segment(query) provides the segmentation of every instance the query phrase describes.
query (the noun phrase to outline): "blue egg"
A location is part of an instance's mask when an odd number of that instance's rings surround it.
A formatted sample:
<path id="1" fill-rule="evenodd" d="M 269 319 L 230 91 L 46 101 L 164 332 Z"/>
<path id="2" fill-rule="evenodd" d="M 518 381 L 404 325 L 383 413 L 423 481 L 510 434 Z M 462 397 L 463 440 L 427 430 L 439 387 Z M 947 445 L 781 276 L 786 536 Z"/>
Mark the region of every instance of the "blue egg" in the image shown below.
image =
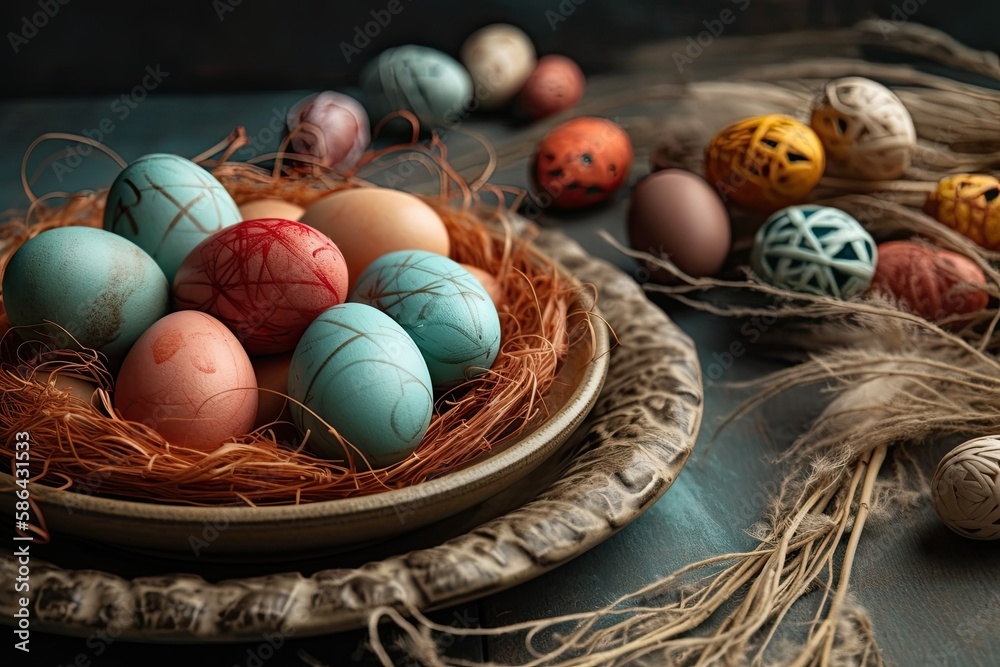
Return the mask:
<path id="1" fill-rule="evenodd" d="M 876 245 L 872 237 L 856 219 L 840 209 L 815 205 L 804 205 L 785 208 L 774 213 L 757 232 L 751 258 L 752 269 L 762 280 L 774 286 L 793 291 L 843 299 L 848 299 L 865 291 L 871 283 L 877 263 Z"/>
<path id="2" fill-rule="evenodd" d="M 119 174 L 109 191 L 104 217 L 104 228 L 133 242 L 152 256 L 171 283 L 178 268 L 190 251 L 204 239 L 223 228 L 240 222 L 242 217 L 235 202 L 223 186 L 212 174 L 193 162 L 172 154 L 150 154 L 137 159 Z"/>
<path id="3" fill-rule="evenodd" d="M 334 306 L 322 313 L 306 330 L 293 353 L 289 371 L 288 388 L 289 396 L 302 403 L 336 429 L 339 434 L 360 450 L 373 468 L 385 467 L 406 457 L 418 446 L 430 423 L 434 400 L 429 374 L 420 352 L 407 334 L 386 314 L 363 304 L 347 303 Z M 320 456 L 341 461 L 345 454 L 339 442 L 315 416 L 293 403 L 291 407 L 292 418 L 301 429 L 312 429 L 307 445 Z"/>
<path id="4" fill-rule="evenodd" d="M 466 69 L 454 59 L 444 53 L 427 47 L 408 45 L 385 50 L 364 68 L 360 78 L 369 117 L 376 123 L 392 111 L 407 110 L 414 113 L 425 129 L 454 125 L 468 115 L 473 94 L 472 80 Z"/>
<path id="5" fill-rule="evenodd" d="M 372 306 L 386 313 L 410 335 L 423 355 L 435 388 L 443 389 L 482 373 L 491 367 L 499 351 L 501 338 L 500 322 L 495 306 L 480 282 L 456 262 L 444 256 L 425 251 L 410 250 L 388 253 L 375 260 L 357 278 L 349 299 Z"/>
<path id="6" fill-rule="evenodd" d="M 114 362 L 120 361 L 138 337 L 155 322 L 169 312 L 169 286 L 163 272 L 148 254 L 131 242 L 104 230 L 86 227 L 71 226 L 48 230 L 29 240 L 14 254 L 4 272 L 2 288 L 7 315 L 12 325 L 35 327 L 48 320 L 62 327 L 82 345 L 103 352 Z M 61 332 L 45 330 L 65 346 L 71 346 L 70 340 L 60 341 Z"/>

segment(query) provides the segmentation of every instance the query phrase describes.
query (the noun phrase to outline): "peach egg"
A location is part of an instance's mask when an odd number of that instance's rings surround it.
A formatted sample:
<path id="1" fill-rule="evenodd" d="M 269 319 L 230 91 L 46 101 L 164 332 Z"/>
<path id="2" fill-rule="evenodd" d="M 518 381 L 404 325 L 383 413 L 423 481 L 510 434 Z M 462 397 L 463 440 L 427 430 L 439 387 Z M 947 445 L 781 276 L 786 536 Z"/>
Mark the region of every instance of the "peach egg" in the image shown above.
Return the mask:
<path id="1" fill-rule="evenodd" d="M 254 220 L 264 218 L 277 218 L 294 221 L 298 221 L 305 211 L 305 209 L 295 204 L 279 199 L 267 198 L 246 202 L 238 207 L 243 220 Z"/>
<path id="2" fill-rule="evenodd" d="M 177 311 L 160 319 L 141 335 L 128 353 L 119 372 L 114 393 L 114 405 L 124 419 L 143 423 L 157 431 L 171 444 L 208 451 L 214 450 L 229 440 L 252 429 L 258 410 L 258 394 L 255 374 L 249 358 L 237 339 L 223 324 L 208 314 L 197 311 Z"/>
<path id="3" fill-rule="evenodd" d="M 475 277 L 481 283 L 498 310 L 504 299 L 502 287 L 498 279 L 492 274 L 482 269 L 466 264 L 459 264 Z"/>
<path id="4" fill-rule="evenodd" d="M 345 258 L 351 286 L 372 261 L 390 252 L 401 250 L 423 250 L 449 256 L 450 242 L 447 230 L 439 215 L 426 203 L 414 195 L 386 188 L 364 187 L 335 193 L 317 201 L 308 208 L 299 222 L 313 227 L 333 240 Z"/>

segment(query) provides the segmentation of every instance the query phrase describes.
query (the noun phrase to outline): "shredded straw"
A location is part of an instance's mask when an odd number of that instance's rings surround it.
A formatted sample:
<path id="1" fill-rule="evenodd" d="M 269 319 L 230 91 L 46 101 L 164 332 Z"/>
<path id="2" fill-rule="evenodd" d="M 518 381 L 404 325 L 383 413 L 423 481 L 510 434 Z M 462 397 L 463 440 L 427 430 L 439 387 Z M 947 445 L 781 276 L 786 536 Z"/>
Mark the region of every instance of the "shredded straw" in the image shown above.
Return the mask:
<path id="1" fill-rule="evenodd" d="M 589 314 L 573 310 L 580 290 L 511 229 L 505 195 L 516 194 L 487 184 L 488 172 L 468 184 L 449 167 L 445 145 L 435 135 L 427 145 L 404 144 L 368 154 L 346 179 L 323 172 L 306 157 L 277 152 L 272 169 L 227 160 L 247 140 L 241 127 L 221 143 L 195 159 L 217 176 L 239 203 L 272 196 L 305 206 L 337 190 L 368 185 L 359 175 L 371 176 L 406 159 L 423 166 L 441 182 L 438 196 L 424 198 L 442 217 L 452 239 L 452 259 L 484 269 L 498 278 L 504 296 L 500 311 L 502 346 L 492 370 L 439 397 L 430 427 L 416 451 L 399 464 L 370 472 L 357 454 L 339 463 L 314 457 L 307 451 L 308 435 L 295 432 L 294 442 L 284 443 L 277 434 L 289 432 L 290 424 L 279 422 L 238 437 L 211 453 L 171 445 L 148 426 L 121 419 L 113 410 L 113 379 L 99 354 L 76 345 L 73 349 L 53 349 L 52 345 L 22 342 L 17 327 L 11 330 L 0 307 L 0 394 L 0 452 L 14 470 L 14 434 L 22 430 L 32 433 L 32 460 L 42 462 L 31 481 L 54 487 L 103 496 L 187 505 L 285 505 L 358 496 L 413 485 L 452 471 L 512 441 L 546 417 L 544 399 L 572 345 L 593 345 Z M 33 203 L 25 214 L 12 214 L 0 233 L 0 276 L 14 252 L 30 238 L 47 229 L 69 225 L 101 226 L 106 191 L 35 198 L 23 179 Z M 50 381 L 50 374 L 87 380 L 98 386 L 91 405 Z M 54 197 L 69 198 L 63 206 L 49 205 Z M 490 146 L 486 172 L 495 164 Z"/>

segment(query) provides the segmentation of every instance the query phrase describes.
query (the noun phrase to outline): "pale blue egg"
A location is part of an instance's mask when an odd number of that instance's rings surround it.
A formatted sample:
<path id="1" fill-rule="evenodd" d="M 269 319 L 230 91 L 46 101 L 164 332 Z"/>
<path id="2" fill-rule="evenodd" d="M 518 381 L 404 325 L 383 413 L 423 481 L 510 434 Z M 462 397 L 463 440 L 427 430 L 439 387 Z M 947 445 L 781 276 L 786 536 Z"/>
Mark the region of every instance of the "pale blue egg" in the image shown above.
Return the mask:
<path id="1" fill-rule="evenodd" d="M 191 250 L 204 239 L 223 228 L 240 222 L 242 217 L 235 202 L 223 186 L 212 174 L 193 162 L 173 154 L 151 154 L 139 158 L 121 172 L 109 190 L 104 217 L 104 228 L 133 242 L 153 257 L 171 283 L 178 268 Z"/>
<path id="2" fill-rule="evenodd" d="M 415 114 L 425 129 L 451 126 L 461 122 L 469 115 L 473 89 L 471 77 L 463 66 L 445 53 L 423 46 L 407 45 L 388 49 L 380 54 L 361 71 L 360 79 L 369 116 L 376 123 L 389 113 L 398 110 L 407 110 Z"/>
<path id="3" fill-rule="evenodd" d="M 384 313 L 364 304 L 344 303 L 327 309 L 307 328 L 293 353 L 288 380 L 289 396 L 302 403 L 336 429 L 338 433 L 360 450 L 374 469 L 401 461 L 417 447 L 429 426 L 433 410 L 433 393 L 427 367 L 418 349 L 404 330 Z M 315 416 L 293 403 L 291 409 L 293 420 L 302 429 L 312 429 L 308 444 L 319 456 L 341 461 L 345 455 L 339 442 Z"/>
<path id="4" fill-rule="evenodd" d="M 482 373 L 491 367 L 499 351 L 501 336 L 499 317 L 493 302 L 479 281 L 456 262 L 444 256 L 425 251 L 409 250 L 389 253 L 372 262 L 357 279 L 349 300 L 373 306 L 386 313 L 408 333 L 424 356 L 435 388 L 443 389 Z"/>
<path id="5" fill-rule="evenodd" d="M 877 248 L 874 240 L 861 224 L 849 214 L 839 209 L 816 205 L 790 206 L 775 212 L 757 232 L 751 258 L 752 269 L 760 279 L 776 287 L 798 292 L 843 299 L 849 299 L 862 293 L 870 286 L 877 264 Z"/>
<path id="6" fill-rule="evenodd" d="M 82 345 L 105 353 L 114 363 L 121 360 L 138 337 L 155 322 L 169 312 L 169 286 L 163 272 L 149 255 L 133 243 L 107 231 L 88 227 L 71 226 L 48 230 L 29 240 L 13 255 L 4 273 L 2 290 L 7 314 L 12 325 L 35 327 L 48 320 L 62 327 Z M 59 341 L 65 333 L 46 328 L 42 333 L 55 336 L 57 343 L 70 347 L 70 340 Z"/>

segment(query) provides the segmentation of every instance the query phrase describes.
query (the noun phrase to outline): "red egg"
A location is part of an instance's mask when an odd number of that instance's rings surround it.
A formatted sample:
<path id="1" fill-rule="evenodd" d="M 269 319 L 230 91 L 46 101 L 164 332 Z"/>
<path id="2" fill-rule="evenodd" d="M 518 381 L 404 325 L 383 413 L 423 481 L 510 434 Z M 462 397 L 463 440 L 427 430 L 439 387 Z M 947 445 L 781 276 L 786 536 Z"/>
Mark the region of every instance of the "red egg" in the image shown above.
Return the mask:
<path id="1" fill-rule="evenodd" d="M 219 231 L 195 247 L 182 264 L 175 277 L 173 287 L 175 309 L 200 310 L 214 315 L 234 332 L 249 354 L 262 355 L 291 351 L 309 324 L 323 311 L 344 301 L 348 291 L 348 274 L 344 258 L 334 242 L 313 228 L 301 223 L 273 218 L 245 221 Z"/>
<path id="2" fill-rule="evenodd" d="M 581 208 L 607 200 L 626 181 L 633 158 L 633 149 L 628 136 L 620 126 L 609 120 L 592 117 L 581 117 L 559 125 L 543 138 L 539 145 L 532 162 L 532 177 L 538 189 L 537 198 L 540 205 L 568 209 Z"/>
<path id="3" fill-rule="evenodd" d="M 537 119 L 568 109 L 577 103 L 583 97 L 585 86 L 585 78 L 577 64 L 571 59 L 558 55 L 549 55 L 541 58 L 519 93 L 518 105 L 522 113 L 530 118 Z"/>
<path id="4" fill-rule="evenodd" d="M 938 321 L 950 316 L 978 312 L 988 305 L 989 295 L 974 286 L 986 284 L 985 274 L 969 258 L 953 252 L 907 241 L 893 241 L 878 245 L 878 262 L 870 290 L 896 299 L 902 306 L 930 321 Z"/>

